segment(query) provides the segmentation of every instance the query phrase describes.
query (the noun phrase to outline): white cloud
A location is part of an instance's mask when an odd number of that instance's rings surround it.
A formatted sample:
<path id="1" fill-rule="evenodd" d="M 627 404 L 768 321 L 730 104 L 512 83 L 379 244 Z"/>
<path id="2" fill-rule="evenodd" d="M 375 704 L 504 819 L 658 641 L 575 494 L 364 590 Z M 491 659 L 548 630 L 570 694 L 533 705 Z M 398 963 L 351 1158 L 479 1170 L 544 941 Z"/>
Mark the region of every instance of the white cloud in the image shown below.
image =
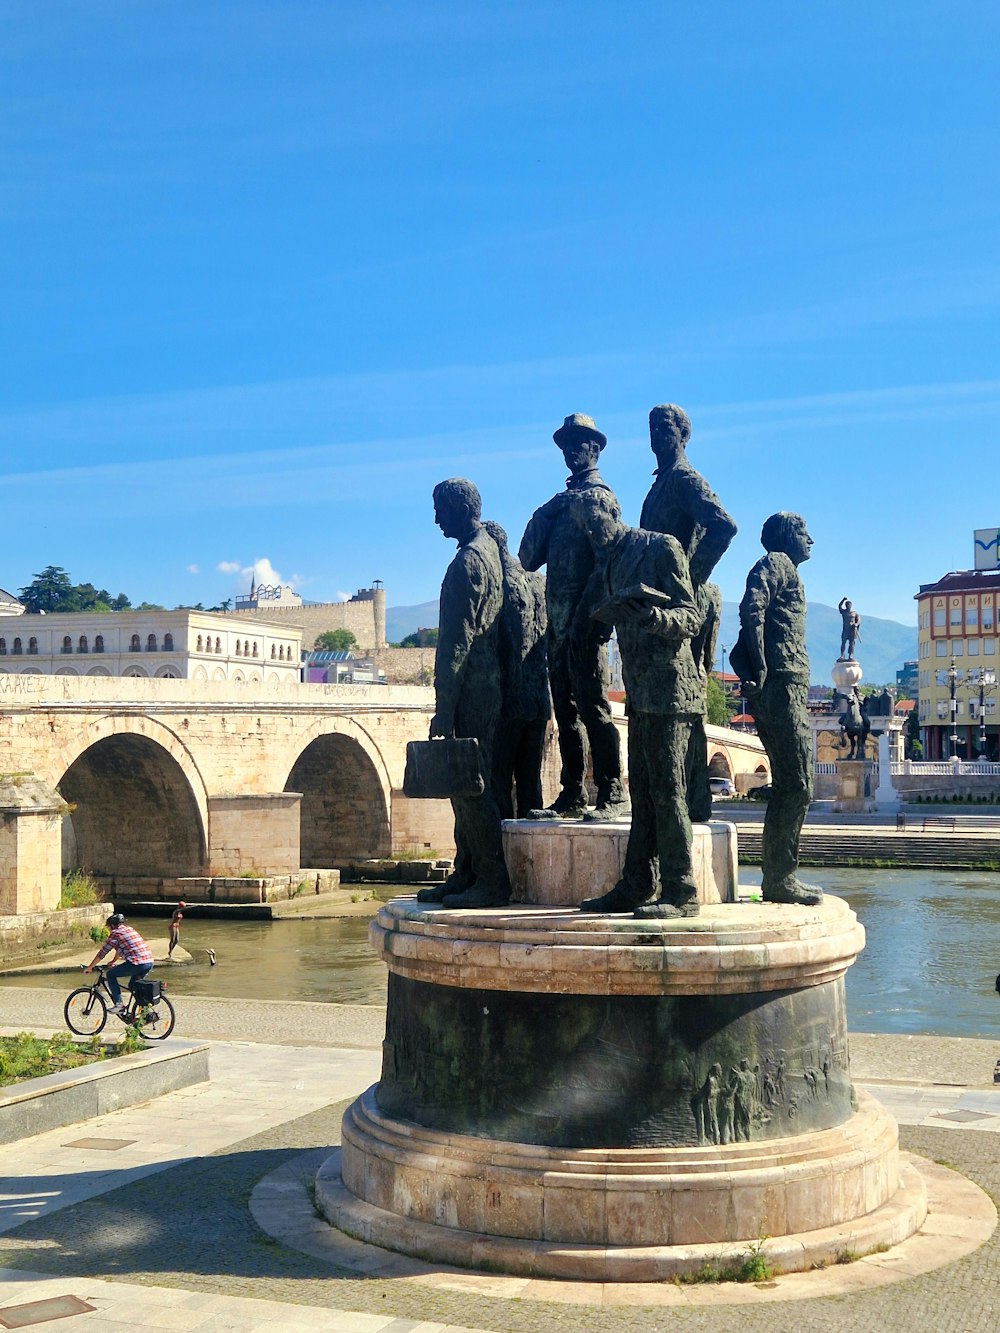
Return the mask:
<path id="1" fill-rule="evenodd" d="M 296 586 L 300 579 L 298 575 L 286 576 L 277 571 L 266 556 L 255 560 L 252 565 L 241 567 L 236 566 L 229 568 L 226 572 L 239 572 L 240 577 L 237 583 L 237 590 L 241 593 L 248 592 L 251 579 L 259 586 Z"/>
<path id="2" fill-rule="evenodd" d="M 196 575 L 200 573 L 199 565 L 193 563 L 186 566 L 187 572 L 193 575 Z"/>
<path id="3" fill-rule="evenodd" d="M 216 565 L 216 570 L 221 573 L 230 574 L 241 571 L 241 564 L 237 561 L 221 561 Z"/>
<path id="4" fill-rule="evenodd" d="M 342 590 L 338 590 L 336 594 L 336 599 L 339 601 L 346 601 L 350 600 L 351 594 Z"/>

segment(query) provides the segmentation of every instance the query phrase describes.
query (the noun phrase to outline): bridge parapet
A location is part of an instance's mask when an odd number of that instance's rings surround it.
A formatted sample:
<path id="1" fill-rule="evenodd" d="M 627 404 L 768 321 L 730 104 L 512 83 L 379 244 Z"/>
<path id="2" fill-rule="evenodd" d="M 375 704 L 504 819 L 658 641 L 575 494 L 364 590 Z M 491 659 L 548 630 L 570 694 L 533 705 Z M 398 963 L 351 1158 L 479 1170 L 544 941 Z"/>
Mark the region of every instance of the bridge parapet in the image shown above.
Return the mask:
<path id="1" fill-rule="evenodd" d="M 434 693 L 431 687 L 364 684 L 328 684 L 293 682 L 246 682 L 128 677 L 62 677 L 25 672 L 0 674 L 0 712 L 23 708 L 47 708 L 57 706 L 120 706 L 152 709 L 217 705 L 237 709 L 279 704 L 298 709 L 325 709 L 397 711 L 404 710 L 433 711 Z"/>

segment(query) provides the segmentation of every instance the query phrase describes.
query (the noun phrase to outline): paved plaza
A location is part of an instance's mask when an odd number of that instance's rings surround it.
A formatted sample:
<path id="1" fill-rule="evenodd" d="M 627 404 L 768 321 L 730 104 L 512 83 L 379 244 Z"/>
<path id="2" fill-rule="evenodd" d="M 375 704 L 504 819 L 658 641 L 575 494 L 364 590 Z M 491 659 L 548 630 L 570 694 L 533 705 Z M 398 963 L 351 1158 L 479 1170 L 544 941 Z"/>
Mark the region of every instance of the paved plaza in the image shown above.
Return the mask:
<path id="1" fill-rule="evenodd" d="M 178 998 L 179 1034 L 210 1040 L 211 1082 L 4 1147 L 0 1198 L 0 1328 L 10 1308 L 50 1299 L 64 1303 L 40 1309 L 52 1329 L 190 1329 L 205 1333 L 311 1329 L 430 1333 L 434 1330 L 760 1329 L 773 1333 L 810 1326 L 836 1330 L 987 1330 L 1000 1325 L 1000 1242 L 996 1233 L 971 1253 L 930 1271 L 889 1254 L 751 1286 L 608 1286 L 472 1275 L 420 1264 L 336 1237 L 313 1214 L 308 1182 L 338 1142 L 343 1106 L 378 1077 L 384 1013 L 379 1007 Z M 1000 1086 L 991 1084 L 996 1043 L 966 1039 L 858 1035 L 852 1038 L 855 1079 L 885 1103 L 900 1122 L 902 1146 L 936 1164 L 941 1180 L 956 1170 L 995 1197 L 1000 1196 Z M 62 1026 L 60 991 L 0 987 L 0 1032 L 51 1031 Z M 929 1244 L 940 1264 L 951 1240 L 944 1235 Z"/>

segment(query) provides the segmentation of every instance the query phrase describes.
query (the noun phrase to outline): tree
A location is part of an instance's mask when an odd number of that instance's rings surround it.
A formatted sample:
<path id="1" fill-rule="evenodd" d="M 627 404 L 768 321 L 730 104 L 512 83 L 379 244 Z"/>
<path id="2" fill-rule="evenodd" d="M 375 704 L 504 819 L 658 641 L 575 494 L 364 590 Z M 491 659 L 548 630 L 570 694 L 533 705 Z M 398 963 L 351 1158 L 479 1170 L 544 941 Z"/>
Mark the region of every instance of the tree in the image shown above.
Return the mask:
<path id="1" fill-rule="evenodd" d="M 357 641 L 353 633 L 346 629 L 337 629 L 320 633 L 315 640 L 314 648 L 318 650 L 337 652 L 345 651 L 357 646 Z"/>
<path id="2" fill-rule="evenodd" d="M 715 677 L 710 675 L 707 682 L 707 713 L 706 720 L 709 724 L 717 726 L 727 726 L 736 709 L 735 702 Z"/>
<path id="3" fill-rule="evenodd" d="M 909 752 L 909 757 L 913 759 L 921 759 L 923 754 L 923 747 L 920 737 L 920 721 L 918 708 L 914 707 L 908 714 L 905 731 Z"/>
<path id="4" fill-rule="evenodd" d="M 123 592 L 113 599 L 107 589 L 97 589 L 92 583 L 72 584 L 66 571 L 60 567 L 48 566 L 28 585 L 19 591 L 19 597 L 29 613 L 43 613 L 95 611 L 99 612 L 124 610 L 132 605 Z"/>
<path id="5" fill-rule="evenodd" d="M 48 566 L 40 573 L 36 575 L 30 584 L 19 590 L 18 596 L 29 614 L 50 613 L 60 611 L 74 611 L 79 609 L 73 586 L 67 573 L 62 567 Z"/>

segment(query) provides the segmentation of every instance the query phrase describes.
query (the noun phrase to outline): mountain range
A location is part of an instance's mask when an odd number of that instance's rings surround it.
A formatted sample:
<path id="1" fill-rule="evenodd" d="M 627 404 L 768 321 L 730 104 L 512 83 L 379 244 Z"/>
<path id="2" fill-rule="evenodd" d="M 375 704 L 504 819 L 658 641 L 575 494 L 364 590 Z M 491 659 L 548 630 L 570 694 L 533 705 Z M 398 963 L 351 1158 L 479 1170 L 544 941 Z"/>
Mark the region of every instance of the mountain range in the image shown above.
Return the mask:
<path id="1" fill-rule="evenodd" d="M 855 651 L 864 673 L 864 683 L 872 685 L 894 684 L 896 671 L 917 655 L 917 626 L 907 626 L 895 621 L 863 616 L 860 637 Z M 807 647 L 810 659 L 812 684 L 830 685 L 830 671 L 839 654 L 842 618 L 836 608 L 820 603 L 810 602 L 807 606 Z M 389 642 L 397 642 L 417 629 L 435 627 L 438 617 L 438 599 L 412 606 L 388 608 L 386 614 L 386 637 Z M 716 661 L 717 667 L 723 667 L 723 645 L 728 653 L 735 643 L 739 627 L 738 602 L 724 602 Z M 723 669 L 729 670 L 728 659 Z"/>

